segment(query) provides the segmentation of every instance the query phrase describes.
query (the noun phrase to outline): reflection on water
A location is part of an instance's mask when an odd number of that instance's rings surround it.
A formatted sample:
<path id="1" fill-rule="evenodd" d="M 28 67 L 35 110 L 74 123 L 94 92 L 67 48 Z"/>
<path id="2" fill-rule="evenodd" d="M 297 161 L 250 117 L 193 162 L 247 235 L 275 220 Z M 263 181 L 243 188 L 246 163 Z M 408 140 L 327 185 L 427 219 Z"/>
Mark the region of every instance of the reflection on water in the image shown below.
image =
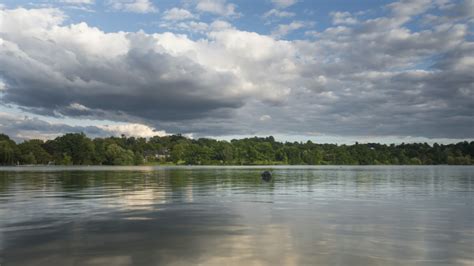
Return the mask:
<path id="1" fill-rule="evenodd" d="M 273 168 L 274 178 L 271 182 L 261 182 L 260 175 L 261 169 L 254 167 L 172 167 L 168 168 L 150 167 L 3 168 L 0 172 L 0 265 L 7 265 L 312 265 L 474 265 L 474 167 L 333 167 L 277 167 Z"/>

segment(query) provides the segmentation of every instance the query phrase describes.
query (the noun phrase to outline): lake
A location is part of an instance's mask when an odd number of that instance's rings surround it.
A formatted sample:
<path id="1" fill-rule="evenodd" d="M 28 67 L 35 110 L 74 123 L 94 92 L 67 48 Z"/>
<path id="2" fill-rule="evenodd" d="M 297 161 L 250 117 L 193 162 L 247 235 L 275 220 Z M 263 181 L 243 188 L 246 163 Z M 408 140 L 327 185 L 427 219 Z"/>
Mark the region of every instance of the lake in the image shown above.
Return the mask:
<path id="1" fill-rule="evenodd" d="M 301 167 L 0 167 L 0 265 L 267 265 L 474 265 L 474 166 L 327 166 Z M 260 179 L 261 171 L 272 169 L 273 178 L 269 183 Z"/>

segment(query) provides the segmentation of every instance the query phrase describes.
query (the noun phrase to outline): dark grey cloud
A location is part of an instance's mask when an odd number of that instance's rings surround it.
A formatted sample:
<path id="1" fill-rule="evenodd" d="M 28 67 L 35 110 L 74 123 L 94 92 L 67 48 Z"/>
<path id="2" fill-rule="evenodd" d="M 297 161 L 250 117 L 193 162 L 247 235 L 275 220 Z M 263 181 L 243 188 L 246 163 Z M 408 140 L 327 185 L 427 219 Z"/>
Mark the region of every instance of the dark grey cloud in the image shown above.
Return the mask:
<path id="1" fill-rule="evenodd" d="M 55 111 L 63 115 L 76 116 L 98 114 L 106 112 L 115 113 L 119 112 L 129 115 L 151 120 L 181 120 L 213 115 L 214 111 L 223 108 L 239 108 L 243 103 L 241 97 L 225 95 L 228 87 L 235 86 L 235 77 L 229 73 L 220 73 L 205 68 L 184 57 L 174 56 L 155 51 L 146 44 L 151 37 L 139 33 L 125 36 L 131 47 L 126 53 L 112 59 L 104 58 L 87 58 L 88 54 L 79 53 L 67 56 L 70 50 L 51 41 L 32 38 L 20 39 L 21 43 L 28 43 L 21 50 L 3 49 L 0 53 L 0 59 L 3 63 L 0 67 L 0 72 L 8 87 L 3 96 L 3 102 L 16 104 L 37 112 Z M 5 41 L 17 44 L 18 40 L 5 33 Z M 40 54 L 39 48 L 49 54 L 44 60 Z M 83 110 L 71 108 L 71 104 L 84 106 Z"/>
<path id="2" fill-rule="evenodd" d="M 315 34 L 315 40 L 277 40 L 272 37 L 238 30 L 228 25 L 223 28 L 209 27 L 203 40 L 190 40 L 186 36 L 170 33 L 156 34 L 116 32 L 106 33 L 85 24 L 61 25 L 62 14 L 51 10 L 26 10 L 3 12 L 4 26 L 0 26 L 0 80 L 5 84 L 1 102 L 16 105 L 23 110 L 48 116 L 83 118 L 138 123 L 175 133 L 189 133 L 198 136 L 269 134 L 303 135 L 324 134 L 355 136 L 405 136 L 439 138 L 474 138 L 474 45 L 472 38 L 473 12 L 468 10 L 473 1 L 432 2 L 428 0 L 395 2 L 387 6 L 388 14 L 384 17 L 362 18 L 356 14 L 344 13 L 344 18 L 351 18 L 350 23 L 335 21 L 333 26 Z M 31 21 L 25 22 L 20 14 L 28 14 Z"/>

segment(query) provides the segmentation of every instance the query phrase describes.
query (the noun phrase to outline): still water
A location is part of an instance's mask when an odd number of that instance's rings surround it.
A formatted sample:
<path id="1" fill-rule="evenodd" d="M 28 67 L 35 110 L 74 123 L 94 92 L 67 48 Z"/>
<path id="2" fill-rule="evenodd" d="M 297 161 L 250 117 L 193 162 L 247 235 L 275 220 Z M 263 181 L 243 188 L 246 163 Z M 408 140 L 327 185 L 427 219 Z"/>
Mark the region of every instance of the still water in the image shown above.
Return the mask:
<path id="1" fill-rule="evenodd" d="M 263 265 L 474 265 L 474 167 L 438 166 L 349 167 L 330 166 L 326 167 L 272 167 L 274 179 L 270 182 L 261 181 L 260 172 L 270 168 L 244 167 L 25 167 L 0 168 L 0 265 Z"/>

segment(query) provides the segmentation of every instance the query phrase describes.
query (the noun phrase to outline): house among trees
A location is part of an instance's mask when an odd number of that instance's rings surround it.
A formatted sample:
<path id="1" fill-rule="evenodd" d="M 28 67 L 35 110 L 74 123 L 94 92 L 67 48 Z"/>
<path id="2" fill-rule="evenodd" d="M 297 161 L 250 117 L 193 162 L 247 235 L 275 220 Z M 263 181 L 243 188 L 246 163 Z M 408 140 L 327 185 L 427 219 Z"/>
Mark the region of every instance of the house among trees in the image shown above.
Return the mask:
<path id="1" fill-rule="evenodd" d="M 157 161 L 162 162 L 166 162 L 170 156 L 170 152 L 169 149 L 165 148 L 162 148 L 157 151 L 152 150 L 148 150 L 144 151 L 144 160 L 147 162 Z"/>

